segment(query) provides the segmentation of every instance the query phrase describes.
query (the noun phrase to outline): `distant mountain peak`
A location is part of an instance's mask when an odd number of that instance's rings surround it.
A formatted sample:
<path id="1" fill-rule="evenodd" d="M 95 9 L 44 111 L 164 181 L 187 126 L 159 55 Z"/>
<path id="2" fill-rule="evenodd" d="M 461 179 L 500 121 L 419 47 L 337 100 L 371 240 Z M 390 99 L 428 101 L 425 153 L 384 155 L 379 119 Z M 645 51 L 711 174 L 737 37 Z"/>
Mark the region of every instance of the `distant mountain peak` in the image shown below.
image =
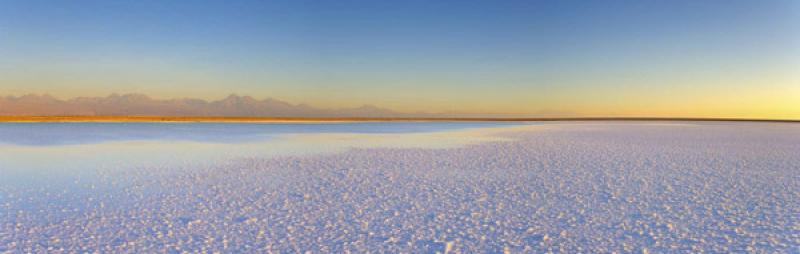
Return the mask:
<path id="1" fill-rule="evenodd" d="M 0 97 L 0 115 L 40 115 L 44 116 L 65 115 L 97 115 L 118 116 L 141 115 L 164 116 L 239 116 L 262 117 L 391 117 L 404 116 L 405 114 L 371 105 L 364 105 L 356 108 L 330 109 L 317 108 L 306 104 L 293 104 L 273 98 L 259 100 L 250 96 L 241 96 L 234 93 L 220 100 L 210 101 L 192 98 L 170 99 L 154 99 L 145 94 L 137 93 L 129 93 L 123 94 L 113 93 L 105 97 L 78 97 L 65 100 L 61 100 L 47 94 L 29 94 L 16 97 L 12 96 Z"/>
<path id="2" fill-rule="evenodd" d="M 58 100 L 49 94 L 45 93 L 46 94 L 28 94 L 18 97 L 15 98 L 18 100 L 45 100 L 49 101 Z"/>

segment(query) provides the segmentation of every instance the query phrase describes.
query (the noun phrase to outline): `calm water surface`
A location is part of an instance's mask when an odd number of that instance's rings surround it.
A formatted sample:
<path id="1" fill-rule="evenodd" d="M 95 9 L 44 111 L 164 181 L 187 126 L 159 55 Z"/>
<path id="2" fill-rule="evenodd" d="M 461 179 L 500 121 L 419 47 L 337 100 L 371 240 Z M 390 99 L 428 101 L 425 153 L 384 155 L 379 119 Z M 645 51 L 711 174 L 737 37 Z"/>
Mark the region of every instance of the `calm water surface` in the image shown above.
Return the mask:
<path id="1" fill-rule="evenodd" d="M 0 123 L 0 184 L 11 185 L 50 185 L 73 182 L 77 179 L 85 181 L 95 178 L 102 173 L 130 170 L 143 167 L 183 167 L 208 163 L 223 162 L 240 157 L 262 157 L 333 152 L 354 147 L 373 146 L 429 146 L 459 144 L 468 141 L 464 139 L 420 139 L 419 134 L 434 133 L 469 129 L 517 125 L 521 123 L 495 122 L 345 122 L 341 123 Z"/>

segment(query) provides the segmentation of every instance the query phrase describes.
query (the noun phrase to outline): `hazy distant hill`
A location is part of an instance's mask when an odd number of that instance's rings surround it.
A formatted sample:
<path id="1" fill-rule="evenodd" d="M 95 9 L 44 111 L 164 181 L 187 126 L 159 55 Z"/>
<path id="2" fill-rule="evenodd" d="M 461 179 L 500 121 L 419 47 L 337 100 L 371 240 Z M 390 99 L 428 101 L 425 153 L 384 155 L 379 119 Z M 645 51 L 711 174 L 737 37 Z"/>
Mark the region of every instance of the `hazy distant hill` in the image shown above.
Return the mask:
<path id="1" fill-rule="evenodd" d="M 12 116 L 27 115 L 49 116 L 60 115 L 95 116 L 207 116 L 288 117 L 400 117 L 409 115 L 369 105 L 354 108 L 336 109 L 324 109 L 312 107 L 304 104 L 293 104 L 270 98 L 260 100 L 247 96 L 231 95 L 221 100 L 211 101 L 190 98 L 161 100 L 152 98 L 142 94 L 113 94 L 106 97 L 81 97 L 65 100 L 58 99 L 48 95 L 32 95 L 0 97 L 0 115 Z"/>

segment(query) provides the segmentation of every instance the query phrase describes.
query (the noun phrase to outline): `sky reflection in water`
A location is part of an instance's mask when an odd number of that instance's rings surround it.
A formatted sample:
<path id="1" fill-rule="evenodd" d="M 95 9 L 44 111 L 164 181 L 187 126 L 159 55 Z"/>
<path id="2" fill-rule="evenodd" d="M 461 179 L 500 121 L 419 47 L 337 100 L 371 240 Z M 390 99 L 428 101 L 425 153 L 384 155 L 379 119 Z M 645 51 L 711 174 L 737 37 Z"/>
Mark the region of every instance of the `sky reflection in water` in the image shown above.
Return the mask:
<path id="1" fill-rule="evenodd" d="M 495 122 L 346 122 L 342 123 L 0 123 L 0 184 L 39 184 L 97 178 L 98 172 L 113 172 L 131 170 L 137 167 L 178 167 L 228 161 L 235 158 L 327 153 L 336 152 L 355 147 L 442 147 L 455 146 L 493 138 L 476 135 L 450 135 L 443 132 L 460 131 L 468 129 L 518 125 L 521 123 Z"/>

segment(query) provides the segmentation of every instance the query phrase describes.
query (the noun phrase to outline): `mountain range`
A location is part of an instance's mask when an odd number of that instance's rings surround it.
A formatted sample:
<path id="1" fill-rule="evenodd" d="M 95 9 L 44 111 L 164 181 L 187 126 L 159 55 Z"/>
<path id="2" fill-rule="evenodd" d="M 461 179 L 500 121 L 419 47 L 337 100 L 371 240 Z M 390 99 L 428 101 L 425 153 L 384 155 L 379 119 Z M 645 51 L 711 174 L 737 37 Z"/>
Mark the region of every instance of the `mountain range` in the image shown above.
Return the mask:
<path id="1" fill-rule="evenodd" d="M 327 109 L 314 107 L 304 104 L 293 104 L 280 100 L 269 98 L 261 100 L 248 96 L 241 96 L 233 94 L 223 99 L 210 101 L 190 98 L 174 99 L 155 99 L 143 94 L 114 94 L 104 97 L 80 97 L 64 100 L 48 95 L 30 94 L 16 97 L 12 96 L 0 97 L 0 115 L 7 116 L 219 116 L 242 117 L 403 117 L 412 115 L 370 105 L 353 108 Z M 416 116 L 421 114 L 412 114 Z"/>

